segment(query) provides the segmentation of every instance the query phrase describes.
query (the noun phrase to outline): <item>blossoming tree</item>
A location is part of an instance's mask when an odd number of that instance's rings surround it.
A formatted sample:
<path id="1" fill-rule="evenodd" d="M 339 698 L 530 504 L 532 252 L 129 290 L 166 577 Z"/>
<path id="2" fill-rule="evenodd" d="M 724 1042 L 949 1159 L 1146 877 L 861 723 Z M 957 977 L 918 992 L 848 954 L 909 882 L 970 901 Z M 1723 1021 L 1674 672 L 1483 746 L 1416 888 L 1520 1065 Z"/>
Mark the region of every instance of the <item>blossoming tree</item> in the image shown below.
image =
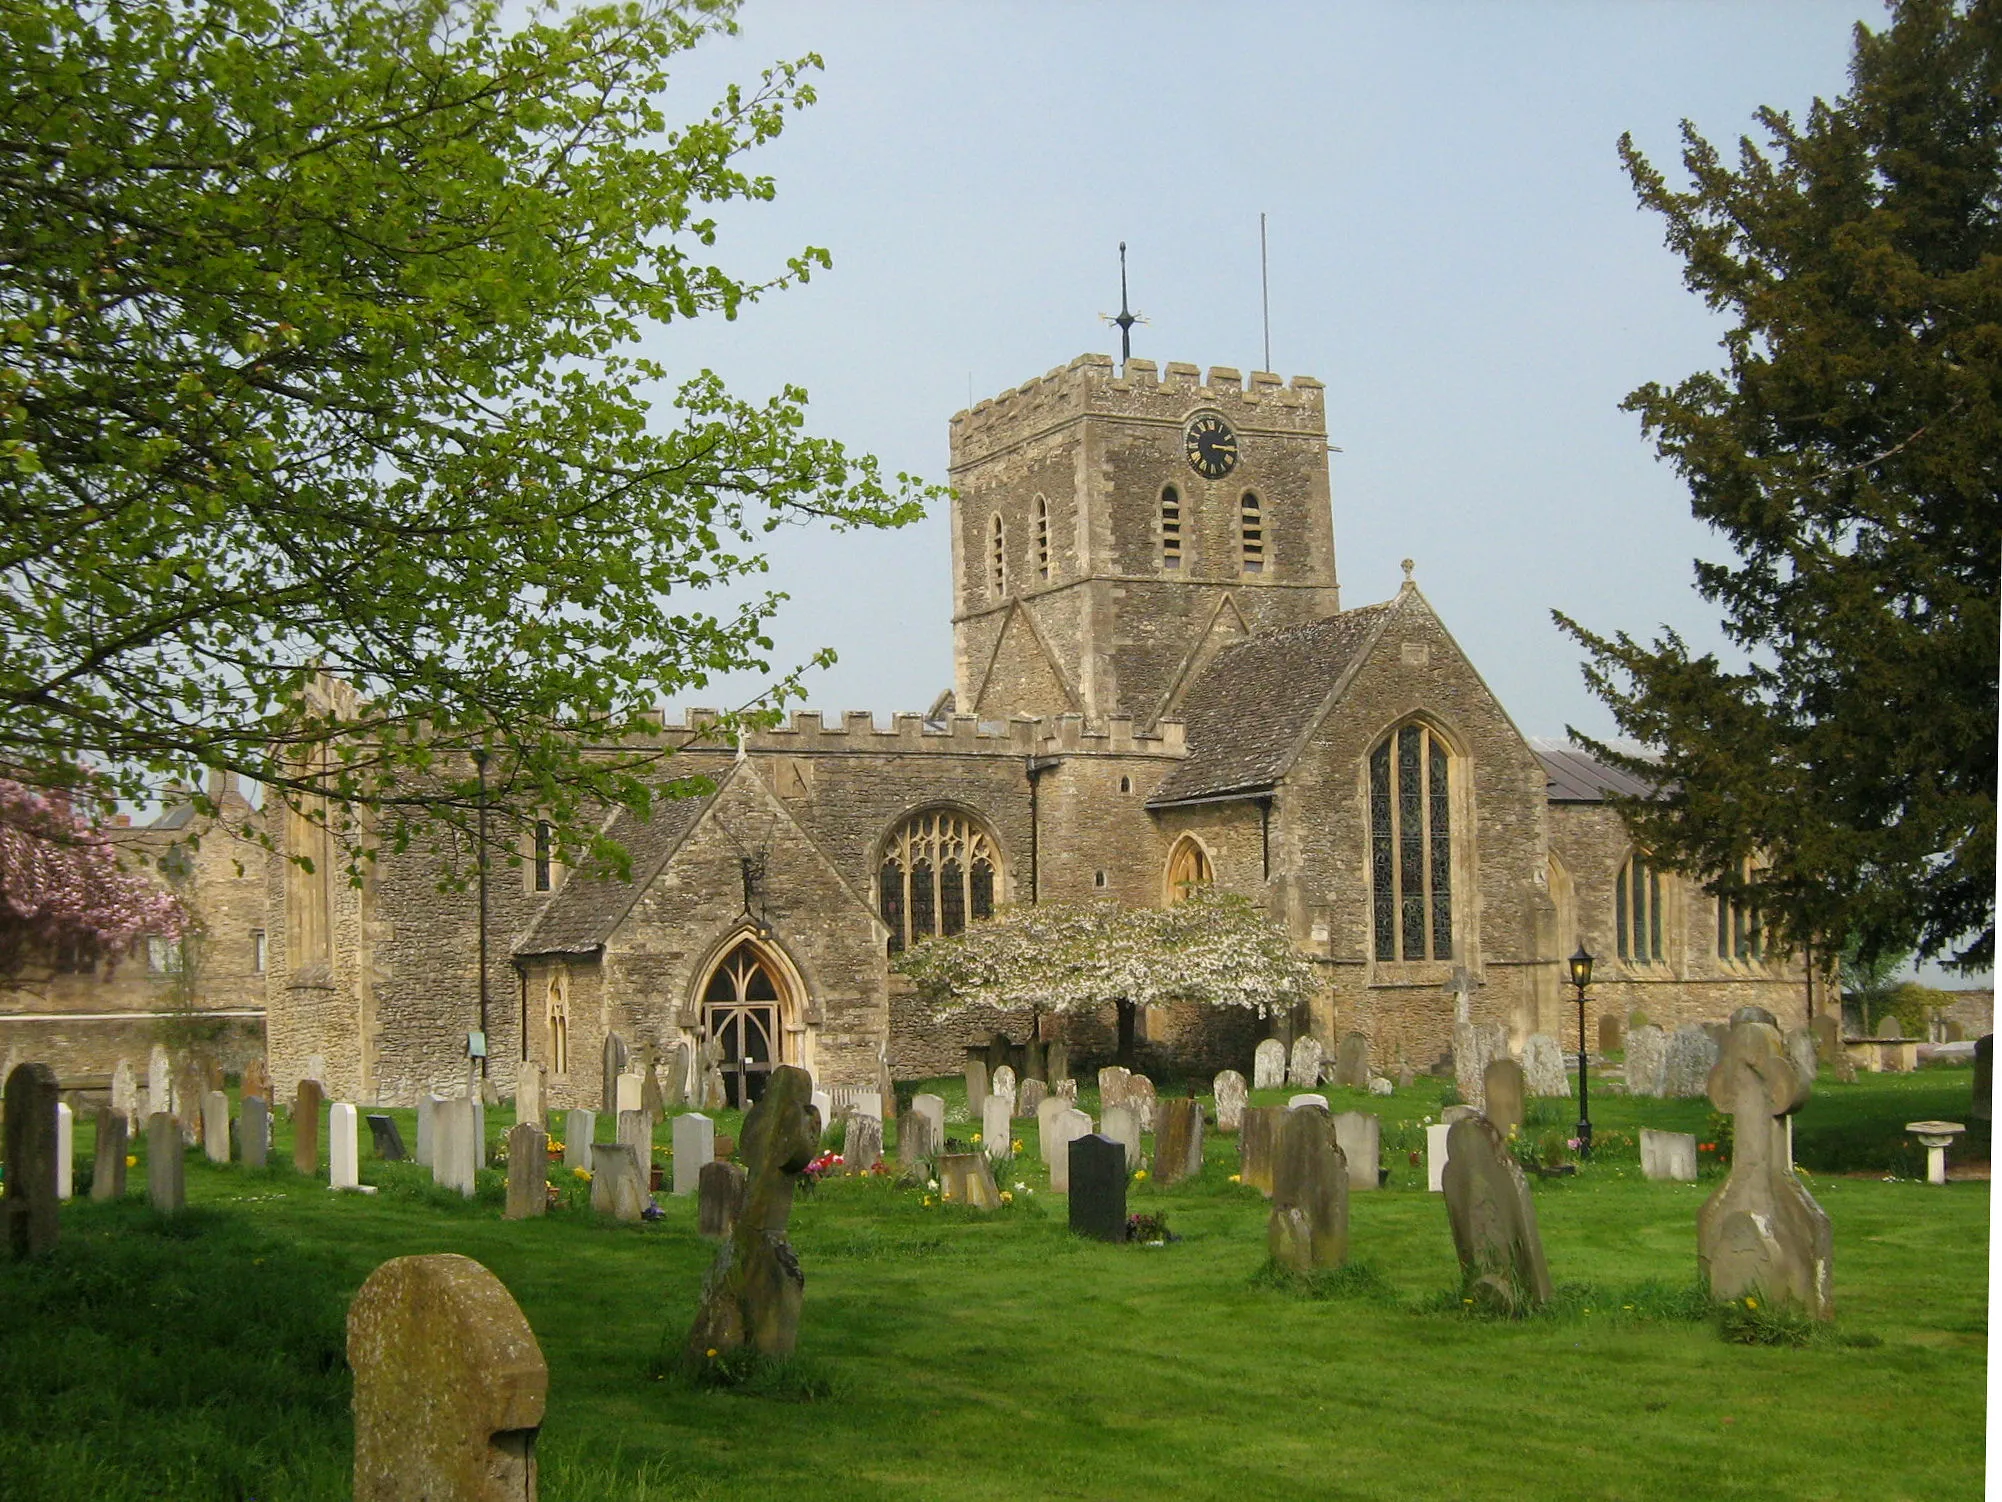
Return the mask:
<path id="1" fill-rule="evenodd" d="M 86 944 L 113 951 L 142 935 L 179 936 L 186 918 L 176 898 L 121 867 L 114 847 L 64 803 L 0 777 L 0 985 L 19 977 L 26 965 L 67 945 Z"/>

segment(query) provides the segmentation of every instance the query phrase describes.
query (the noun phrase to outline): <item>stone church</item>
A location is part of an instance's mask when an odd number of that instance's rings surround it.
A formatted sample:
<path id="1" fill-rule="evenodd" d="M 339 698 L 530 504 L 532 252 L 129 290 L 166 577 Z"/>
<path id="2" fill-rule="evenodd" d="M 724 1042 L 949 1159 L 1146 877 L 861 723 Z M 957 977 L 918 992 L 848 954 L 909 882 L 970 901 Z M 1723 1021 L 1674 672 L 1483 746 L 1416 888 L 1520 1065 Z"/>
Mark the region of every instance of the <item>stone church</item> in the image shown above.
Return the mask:
<path id="1" fill-rule="evenodd" d="M 785 727 L 717 745 L 699 709 L 659 733 L 713 789 L 609 826 L 633 857 L 630 882 L 569 875 L 535 839 L 488 882 L 485 961 L 476 893 L 443 892 L 418 858 L 385 856 L 360 889 L 277 860 L 266 869 L 268 1060 L 282 1092 L 313 1063 L 337 1097 L 398 1105 L 465 1079 L 468 1033 L 483 1033 L 495 1087 L 507 1094 L 523 1059 L 546 1066 L 552 1105 L 599 1101 L 603 1042 L 719 1050 L 733 1099 L 756 1094 L 774 1063 L 802 1064 L 830 1085 L 944 1074 L 996 1026 L 1022 1040 L 1028 1018 L 970 1017 L 945 1027 L 923 1016 L 891 966 L 900 948 L 1015 903 L 1096 897 L 1153 906 L 1202 881 L 1255 897 L 1324 971 L 1324 991 L 1288 1028 L 1367 1033 L 1379 1067 L 1432 1065 L 1450 1045 L 1458 978 L 1477 1020 L 1577 1039 L 1561 961 L 1581 941 L 1599 957 L 1589 1008 L 1674 1025 L 1757 1003 L 1795 1024 L 1808 1005 L 1800 968 L 1763 955 L 1757 919 L 1650 865 L 1603 799 L 1628 785 L 1578 752 L 1529 744 L 1411 577 L 1388 599 L 1344 607 L 1333 538 L 1326 415 L 1319 381 L 1089 355 L 956 415 L 951 424 L 954 685 L 927 714 L 797 713 Z M 1248 1067 L 1252 1034 L 1222 1036 L 1197 1017 L 1146 1018 L 1154 1047 L 1186 1046 L 1190 1068 Z M 1074 1057 L 1088 1063 L 1105 1038 L 1103 1023 L 1065 1017 Z M 285 841 L 317 837 L 295 818 Z"/>

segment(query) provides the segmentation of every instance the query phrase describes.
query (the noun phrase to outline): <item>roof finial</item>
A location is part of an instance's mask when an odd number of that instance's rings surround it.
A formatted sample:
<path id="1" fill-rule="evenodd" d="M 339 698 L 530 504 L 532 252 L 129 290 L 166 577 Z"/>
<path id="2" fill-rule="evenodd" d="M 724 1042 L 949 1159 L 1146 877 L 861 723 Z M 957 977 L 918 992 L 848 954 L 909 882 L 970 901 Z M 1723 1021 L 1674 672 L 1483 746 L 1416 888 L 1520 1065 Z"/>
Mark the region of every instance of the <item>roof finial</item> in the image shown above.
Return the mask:
<path id="1" fill-rule="evenodd" d="M 1410 558 L 1406 558 L 1400 561 L 1404 577 L 1404 582 L 1407 586 L 1413 584 L 1414 561 Z"/>

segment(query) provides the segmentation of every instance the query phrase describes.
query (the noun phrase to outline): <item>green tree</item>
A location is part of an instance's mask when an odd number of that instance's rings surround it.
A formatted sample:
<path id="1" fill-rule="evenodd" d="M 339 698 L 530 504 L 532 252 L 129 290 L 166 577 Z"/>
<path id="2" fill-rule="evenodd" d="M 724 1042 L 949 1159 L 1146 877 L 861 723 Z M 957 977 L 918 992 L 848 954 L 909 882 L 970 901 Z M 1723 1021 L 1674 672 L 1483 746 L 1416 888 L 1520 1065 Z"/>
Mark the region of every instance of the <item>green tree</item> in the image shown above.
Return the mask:
<path id="1" fill-rule="evenodd" d="M 788 519 L 891 526 L 915 519 L 932 490 L 804 431 L 802 390 L 741 401 L 707 370 L 673 383 L 635 344 L 651 328 L 738 309 L 830 262 L 812 248 L 756 279 L 711 264 L 716 206 L 774 195 L 739 162 L 810 100 L 814 56 L 776 67 L 690 125 L 672 129 L 658 103 L 676 58 L 731 24 L 731 4 L 655 0 L 534 10 L 506 26 L 495 4 L 413 0 L 17 0 L 0 17 L 0 777 L 130 799 L 201 767 L 233 769 L 344 832 L 346 850 L 473 826 L 476 802 L 535 810 L 573 832 L 607 799 L 640 808 L 668 779 L 647 712 L 723 670 L 769 669 L 764 625 L 780 595 L 705 612 L 690 598 L 762 571 L 756 538 Z M 489 750 L 483 792 L 468 752 Z"/>
<path id="2" fill-rule="evenodd" d="M 1719 607 L 1743 667 L 1692 653 L 1673 630 L 1648 644 L 1556 619 L 1591 652 L 1585 674 L 1624 732 L 1659 752 L 1659 761 L 1595 750 L 1661 784 L 1664 795 L 1623 810 L 1656 857 L 1709 879 L 1712 890 L 1753 900 L 1784 941 L 1825 953 L 1853 934 L 1864 957 L 1913 949 L 1971 967 L 1993 963 L 1997 744 L 1998 467 L 2002 467 L 2002 6 L 1903 0 L 1883 31 L 1857 27 L 1849 93 L 1831 105 L 1817 100 L 1803 125 L 1770 108 L 1756 116 L 1767 141 L 1742 140 L 1733 165 L 1685 121 L 1681 192 L 1624 137 L 1620 152 L 1642 203 L 1662 216 L 1690 288 L 1728 319 L 1725 368 L 1635 390 L 1625 404 L 1689 485 L 1695 513 L 1727 539 L 1736 560 L 1696 565 L 1699 593 Z"/>

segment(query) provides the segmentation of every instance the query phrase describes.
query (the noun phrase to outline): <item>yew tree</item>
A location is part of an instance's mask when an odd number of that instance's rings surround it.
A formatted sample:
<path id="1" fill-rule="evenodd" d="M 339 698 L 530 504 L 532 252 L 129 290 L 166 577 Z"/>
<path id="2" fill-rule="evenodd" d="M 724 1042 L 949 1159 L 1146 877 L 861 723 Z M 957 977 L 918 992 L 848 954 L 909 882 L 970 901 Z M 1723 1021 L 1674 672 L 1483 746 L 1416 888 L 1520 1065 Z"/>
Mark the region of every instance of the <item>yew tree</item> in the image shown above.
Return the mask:
<path id="1" fill-rule="evenodd" d="M 1660 798 L 1623 805 L 1637 838 L 1661 860 L 1708 879 L 1712 890 L 1754 901 L 1784 942 L 1830 952 L 1850 940 L 1862 958 L 1914 950 L 1974 968 L 1993 963 L 1996 829 L 1998 590 L 2002 545 L 2002 5 L 1900 0 L 1883 30 L 1857 26 L 1848 93 L 1797 120 L 1771 108 L 1757 115 L 1761 136 L 1726 156 L 1685 122 L 1680 187 L 1623 138 L 1620 150 L 1641 203 L 1662 217 L 1688 286 L 1728 320 L 1721 368 L 1639 388 L 1625 402 L 1734 556 L 1697 565 L 1697 583 L 1742 659 L 1728 665 L 1667 630 L 1650 643 L 1557 620 L 1591 652 L 1585 674 L 1624 732 L 1660 754 L 1656 761 L 1595 749 L 1664 788 Z"/>
<path id="2" fill-rule="evenodd" d="M 32 787 L 131 799 L 206 768 L 233 770 L 366 845 L 471 822 L 475 801 L 534 808 L 574 832 L 606 800 L 643 808 L 670 770 L 633 739 L 657 704 L 735 668 L 769 672 L 764 624 L 780 596 L 702 609 L 702 598 L 760 573 L 759 536 L 787 520 L 889 526 L 915 519 L 930 491 L 806 430 L 802 390 L 745 400 L 708 371 L 668 372 L 640 343 L 697 316 L 723 318 L 830 263 L 816 248 L 749 275 L 716 263 L 719 208 L 774 195 L 742 159 L 811 99 L 812 56 L 776 67 L 685 125 L 662 107 L 676 60 L 732 23 L 729 4 L 669 1 L 520 7 L 438 0 L 17 0 L 0 15 L 0 708 L 0 774 Z"/>

